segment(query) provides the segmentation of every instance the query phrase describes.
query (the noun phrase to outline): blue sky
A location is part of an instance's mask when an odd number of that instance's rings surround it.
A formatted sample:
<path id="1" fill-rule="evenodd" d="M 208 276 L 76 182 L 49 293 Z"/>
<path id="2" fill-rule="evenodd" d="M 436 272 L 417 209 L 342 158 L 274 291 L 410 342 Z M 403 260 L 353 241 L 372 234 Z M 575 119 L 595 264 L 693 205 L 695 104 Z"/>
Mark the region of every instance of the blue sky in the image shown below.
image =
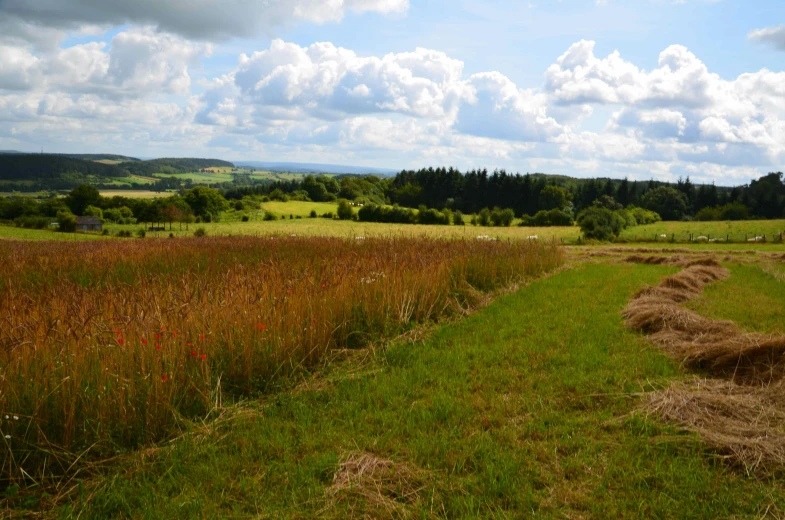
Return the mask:
<path id="1" fill-rule="evenodd" d="M 195 0 L 187 10 L 176 0 L 138 0 L 130 4 L 97 0 L 7 0 L 0 5 L 0 149 L 119 153 L 140 156 L 206 156 L 230 159 L 335 163 L 394 168 L 446 165 L 581 175 L 671 180 L 688 175 L 699 182 L 738 184 L 782 167 L 785 151 L 785 3 L 772 0 L 554 0 L 550 1 L 468 0 L 274 0 L 270 2 Z"/>

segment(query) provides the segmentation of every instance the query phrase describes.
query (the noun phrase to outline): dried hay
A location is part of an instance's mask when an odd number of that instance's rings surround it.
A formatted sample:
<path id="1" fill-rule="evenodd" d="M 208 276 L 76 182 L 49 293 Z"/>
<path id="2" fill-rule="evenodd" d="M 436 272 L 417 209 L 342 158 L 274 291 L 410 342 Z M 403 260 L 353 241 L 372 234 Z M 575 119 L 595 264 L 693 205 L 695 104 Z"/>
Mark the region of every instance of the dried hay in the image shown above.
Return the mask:
<path id="1" fill-rule="evenodd" d="M 381 458 L 371 453 L 360 452 L 349 455 L 336 472 L 332 484 L 327 490 L 328 497 L 336 503 L 341 503 L 352 511 L 352 516 L 360 515 L 366 518 L 407 518 L 413 515 L 412 506 L 421 500 L 421 494 L 429 479 L 426 471 L 407 464 Z"/>
<path id="2" fill-rule="evenodd" d="M 629 328 L 646 333 L 651 341 L 688 368 L 707 372 L 720 379 L 675 384 L 666 390 L 649 394 L 648 409 L 660 417 L 697 433 L 713 448 L 751 471 L 785 466 L 785 337 L 743 332 L 732 322 L 706 318 L 679 305 L 698 295 L 707 284 L 728 277 L 729 273 L 712 258 L 683 262 L 685 269 L 663 280 L 658 286 L 644 288 L 633 297 L 623 313 Z M 671 258 L 661 263 L 673 265 L 684 261 Z M 643 263 L 660 263 L 644 259 Z"/>
<path id="3" fill-rule="evenodd" d="M 776 466 L 785 466 L 785 410 L 777 404 L 768 401 L 767 396 L 771 391 L 759 388 L 742 386 L 718 380 L 698 380 L 692 382 L 675 384 L 665 390 L 648 394 L 648 410 L 665 420 L 697 433 L 713 449 L 727 458 L 729 462 L 741 464 L 748 471 L 764 470 Z M 776 385 L 776 389 L 781 396 L 781 385 Z"/>

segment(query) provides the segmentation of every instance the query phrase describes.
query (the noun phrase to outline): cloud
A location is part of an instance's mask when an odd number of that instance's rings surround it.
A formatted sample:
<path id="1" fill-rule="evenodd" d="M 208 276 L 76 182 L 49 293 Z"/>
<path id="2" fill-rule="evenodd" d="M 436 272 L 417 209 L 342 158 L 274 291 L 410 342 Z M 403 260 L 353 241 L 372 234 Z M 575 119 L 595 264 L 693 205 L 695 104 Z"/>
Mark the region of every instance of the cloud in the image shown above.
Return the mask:
<path id="1" fill-rule="evenodd" d="M 250 37 L 269 32 L 272 28 L 299 20 L 321 23 L 340 21 L 347 12 L 376 12 L 384 14 L 407 11 L 409 0 L 191 0 L 187 2 L 180 0 L 138 0 L 123 2 L 100 0 L 3 0 L 0 4 L 0 19 L 6 20 L 0 27 L 40 27 L 70 31 L 86 25 L 116 26 L 129 24 L 153 26 L 160 30 L 199 40 L 227 39 L 239 36 Z"/>
<path id="2" fill-rule="evenodd" d="M 754 30 L 749 33 L 748 38 L 751 40 L 770 45 L 779 50 L 785 50 L 785 25 L 778 26 Z"/>

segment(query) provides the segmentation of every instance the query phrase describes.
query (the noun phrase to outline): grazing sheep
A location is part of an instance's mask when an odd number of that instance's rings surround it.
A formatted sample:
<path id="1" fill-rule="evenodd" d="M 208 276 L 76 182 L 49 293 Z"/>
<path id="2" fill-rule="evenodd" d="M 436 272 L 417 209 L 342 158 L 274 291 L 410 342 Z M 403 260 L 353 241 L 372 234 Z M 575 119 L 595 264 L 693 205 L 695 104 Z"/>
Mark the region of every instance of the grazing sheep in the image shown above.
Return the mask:
<path id="1" fill-rule="evenodd" d="M 667 238 L 667 235 L 666 234 L 662 234 L 658 237 L 661 238 Z"/>
<path id="2" fill-rule="evenodd" d="M 528 240 L 538 240 L 538 235 L 532 235 L 534 236 L 529 236 L 525 239 Z"/>
<path id="3" fill-rule="evenodd" d="M 698 241 L 707 241 L 708 239 L 708 237 L 704 236 L 700 236 L 695 239 Z"/>

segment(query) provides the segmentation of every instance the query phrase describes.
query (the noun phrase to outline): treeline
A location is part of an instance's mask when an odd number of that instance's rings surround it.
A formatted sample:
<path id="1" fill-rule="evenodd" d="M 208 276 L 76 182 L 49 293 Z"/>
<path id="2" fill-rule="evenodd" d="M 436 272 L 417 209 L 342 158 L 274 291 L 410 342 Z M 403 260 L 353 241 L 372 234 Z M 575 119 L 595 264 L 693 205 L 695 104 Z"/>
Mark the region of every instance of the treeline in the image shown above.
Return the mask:
<path id="1" fill-rule="evenodd" d="M 132 161 L 120 163 L 119 167 L 126 170 L 130 174 L 142 176 L 151 176 L 156 173 L 169 174 L 188 173 L 207 168 L 220 167 L 236 168 L 234 164 L 230 162 L 216 159 L 174 158 L 162 158 L 153 160 L 141 161 Z"/>
<path id="2" fill-rule="evenodd" d="M 30 181 L 40 179 L 56 179 L 73 174 L 88 176 L 112 178 L 127 176 L 127 172 L 116 165 L 106 164 L 56 155 L 30 155 L 0 154 L 0 180 L 7 181 Z"/>

